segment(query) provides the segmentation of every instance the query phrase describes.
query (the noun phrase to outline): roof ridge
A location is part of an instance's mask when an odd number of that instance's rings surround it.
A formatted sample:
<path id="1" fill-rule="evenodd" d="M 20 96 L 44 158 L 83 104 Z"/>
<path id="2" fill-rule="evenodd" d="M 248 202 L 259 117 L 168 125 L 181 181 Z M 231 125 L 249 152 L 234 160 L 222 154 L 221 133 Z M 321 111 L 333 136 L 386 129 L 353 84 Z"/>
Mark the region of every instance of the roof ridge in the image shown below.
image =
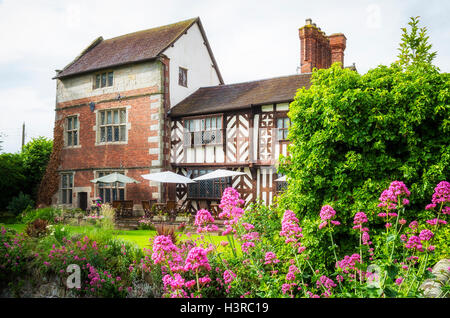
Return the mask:
<path id="1" fill-rule="evenodd" d="M 181 24 L 185 23 L 190 22 L 189 25 L 190 25 L 196 21 L 197 19 L 198 21 L 198 17 L 194 18 L 193 18 L 168 24 L 167 25 L 159 26 L 151 28 L 141 30 L 117 36 L 105 40 L 103 41 L 108 41 L 118 39 L 124 37 L 133 35 L 146 32 L 153 30 L 156 30 L 174 26 L 175 25 Z"/>
<path id="2" fill-rule="evenodd" d="M 200 87 L 197 91 L 204 88 L 220 87 L 222 88 L 228 86 L 238 85 L 243 84 L 247 84 L 255 82 L 259 82 L 271 80 L 276 79 L 291 77 L 305 75 L 310 75 L 313 73 L 302 73 L 298 74 L 294 74 L 288 75 L 278 76 L 267 78 L 255 80 L 246 81 L 244 82 L 240 82 L 228 84 L 217 85 Z"/>

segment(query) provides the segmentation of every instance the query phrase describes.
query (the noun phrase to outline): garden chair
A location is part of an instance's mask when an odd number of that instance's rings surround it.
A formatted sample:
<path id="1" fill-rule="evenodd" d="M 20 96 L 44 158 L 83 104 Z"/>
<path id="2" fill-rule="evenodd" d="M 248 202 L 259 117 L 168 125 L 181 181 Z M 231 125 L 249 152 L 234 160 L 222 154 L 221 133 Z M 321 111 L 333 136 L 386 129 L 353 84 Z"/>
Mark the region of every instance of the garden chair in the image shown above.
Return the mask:
<path id="1" fill-rule="evenodd" d="M 122 208 L 121 210 L 122 216 L 127 217 L 131 217 L 133 214 L 133 206 L 134 204 L 132 200 L 125 200 L 123 201 L 122 202 Z"/>
<path id="2" fill-rule="evenodd" d="M 116 218 L 121 218 L 123 216 L 122 213 L 122 201 L 114 200 L 112 204 L 113 209 L 116 211 L 116 215 L 115 213 Z"/>
<path id="3" fill-rule="evenodd" d="M 147 201 L 142 201 L 142 208 L 143 206 L 144 214 L 145 218 L 151 218 L 155 215 L 154 202 L 155 204 L 156 200 L 149 200 Z"/>

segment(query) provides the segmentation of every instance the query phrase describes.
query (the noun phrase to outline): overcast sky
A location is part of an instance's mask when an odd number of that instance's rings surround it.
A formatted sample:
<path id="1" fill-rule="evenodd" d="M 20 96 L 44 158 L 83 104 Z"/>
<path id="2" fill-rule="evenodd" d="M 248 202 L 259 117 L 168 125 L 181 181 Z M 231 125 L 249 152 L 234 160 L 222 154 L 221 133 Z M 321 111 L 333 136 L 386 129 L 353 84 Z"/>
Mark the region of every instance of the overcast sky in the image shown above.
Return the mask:
<path id="1" fill-rule="evenodd" d="M 304 25 L 306 18 L 310 18 L 327 34 L 343 32 L 347 38 L 347 47 L 345 53 L 345 65 L 355 63 L 358 71 L 364 73 L 380 64 L 388 65 L 396 60 L 402 27 L 407 26 L 410 16 L 421 16 L 421 26 L 427 26 L 433 50 L 438 52 L 435 64 L 444 72 L 450 72 L 450 1 L 445 0 L 409 1 L 380 0 L 330 1 L 279 0 L 275 1 L 261 0 L 163 0 L 78 0 L 0 0 L 0 104 L 2 108 L 0 119 L 0 133 L 4 134 L 3 152 L 16 152 L 20 150 L 22 123 L 26 123 L 26 142 L 34 137 L 43 136 L 52 138 L 53 131 L 56 84 L 52 79 L 56 69 L 61 69 L 71 61 L 92 41 L 100 35 L 105 39 L 199 16 L 226 84 L 293 74 L 298 70 L 300 49 L 298 29 Z"/>

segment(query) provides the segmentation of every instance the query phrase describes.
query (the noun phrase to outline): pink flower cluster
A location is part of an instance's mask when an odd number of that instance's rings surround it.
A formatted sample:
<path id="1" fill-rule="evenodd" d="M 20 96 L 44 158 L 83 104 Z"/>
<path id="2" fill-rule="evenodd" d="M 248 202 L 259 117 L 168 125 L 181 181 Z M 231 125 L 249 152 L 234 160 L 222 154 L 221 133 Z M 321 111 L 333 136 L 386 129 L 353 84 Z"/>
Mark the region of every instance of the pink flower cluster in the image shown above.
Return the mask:
<path id="1" fill-rule="evenodd" d="M 319 229 L 321 229 L 328 226 L 332 224 L 336 226 L 340 225 L 340 223 L 339 221 L 331 220 L 335 217 L 336 213 L 334 209 L 329 205 L 326 205 L 322 207 L 320 213 L 320 217 L 322 221 L 319 226 Z"/>
<path id="2" fill-rule="evenodd" d="M 211 213 L 205 209 L 200 209 L 202 210 L 198 210 L 195 218 L 194 225 L 197 226 L 197 233 L 209 232 L 213 232 L 218 230 L 218 226 L 214 225 L 215 220 Z"/>
<path id="3" fill-rule="evenodd" d="M 405 198 L 410 196 L 410 192 L 404 183 L 400 181 L 394 181 L 390 184 L 389 188 L 383 191 L 379 199 L 382 202 L 377 207 L 385 207 L 388 209 L 396 209 L 398 205 L 398 200 L 403 196 L 402 204 L 405 205 L 409 204 L 409 200 Z"/>
<path id="4" fill-rule="evenodd" d="M 332 279 L 331 279 L 324 275 L 322 275 L 316 282 L 316 287 L 319 288 L 323 287 L 326 290 L 322 294 L 323 297 L 330 297 L 331 295 L 331 289 L 337 286 Z"/>
<path id="5" fill-rule="evenodd" d="M 204 249 L 200 247 L 193 247 L 188 253 L 185 263 L 184 270 L 186 271 L 193 270 L 191 271 L 196 271 L 202 268 L 203 268 L 208 271 L 211 270 L 211 267 L 208 260 L 207 256 L 208 250 Z"/>
<path id="6" fill-rule="evenodd" d="M 279 258 L 278 260 L 276 254 L 272 252 L 267 252 L 265 255 L 265 261 L 264 263 L 265 265 L 276 264 L 280 262 Z"/>
<path id="7" fill-rule="evenodd" d="M 260 240 L 259 233 L 257 232 L 249 232 L 251 233 L 247 233 L 241 236 L 241 240 L 244 242 L 241 244 L 241 248 L 244 253 L 249 253 L 250 248 L 255 247 L 255 242 Z"/>
<path id="8" fill-rule="evenodd" d="M 348 273 L 351 271 L 353 271 L 357 270 L 356 266 L 356 263 L 361 263 L 361 259 L 360 255 L 355 253 L 350 256 L 346 255 L 342 260 L 337 262 L 336 265 L 336 267 L 342 269 L 344 273 Z"/>
<path id="9" fill-rule="evenodd" d="M 304 251 L 306 247 L 302 247 L 299 239 L 303 237 L 302 229 L 299 225 L 299 221 L 294 212 L 290 210 L 286 210 L 283 215 L 282 222 L 282 228 L 279 235 L 286 238 L 285 241 L 286 244 L 292 243 L 298 249 L 297 252 L 300 253 Z"/>
<path id="10" fill-rule="evenodd" d="M 352 229 L 358 229 L 363 232 L 365 232 L 369 229 L 366 228 L 363 228 L 363 224 L 368 222 L 368 220 L 366 214 L 363 212 L 359 212 L 355 214 L 353 223 L 356 225 L 352 227 L 354 228 Z"/>
<path id="11" fill-rule="evenodd" d="M 153 244 L 153 252 L 151 258 L 154 264 L 162 264 L 164 265 L 169 264 L 170 270 L 174 271 L 178 271 L 182 268 L 182 264 L 183 260 L 179 253 L 180 252 L 177 246 L 171 240 L 170 236 L 161 235 L 154 237 Z"/>
<path id="12" fill-rule="evenodd" d="M 432 203 L 427 205 L 425 208 L 427 210 L 434 209 L 437 205 L 442 204 L 444 204 L 442 211 L 443 214 L 450 214 L 450 206 L 445 206 L 446 203 L 450 203 L 450 183 L 446 181 L 441 181 L 435 188 L 432 197 Z"/>
<path id="13" fill-rule="evenodd" d="M 416 250 L 420 252 L 424 252 L 424 246 L 425 242 L 427 242 L 431 240 L 434 235 L 434 233 L 427 229 L 425 229 L 420 232 L 418 236 L 416 235 L 412 235 L 408 238 L 407 239 L 404 235 L 402 238 L 403 241 L 406 241 L 405 246 L 408 249 Z M 429 245 L 426 249 L 431 251 L 435 249 L 435 247 L 431 245 Z"/>
<path id="14" fill-rule="evenodd" d="M 224 190 L 221 201 L 219 207 L 223 210 L 219 215 L 219 219 L 226 219 L 224 222 L 225 230 L 221 235 L 226 235 L 230 233 L 236 233 L 236 231 L 233 227 L 238 221 L 245 211 L 239 206 L 244 204 L 244 200 L 240 199 L 240 195 L 238 191 L 231 187 L 229 187 Z"/>

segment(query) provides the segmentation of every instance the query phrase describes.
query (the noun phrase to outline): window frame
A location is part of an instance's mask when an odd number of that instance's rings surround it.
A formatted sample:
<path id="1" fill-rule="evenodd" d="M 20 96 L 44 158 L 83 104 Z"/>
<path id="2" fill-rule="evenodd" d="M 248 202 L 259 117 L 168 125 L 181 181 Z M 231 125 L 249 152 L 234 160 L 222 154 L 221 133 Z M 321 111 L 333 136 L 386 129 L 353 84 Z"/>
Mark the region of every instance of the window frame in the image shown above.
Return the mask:
<path id="1" fill-rule="evenodd" d="M 186 191 L 188 200 L 214 200 L 216 201 L 221 199 L 224 190 L 228 187 L 230 187 L 232 182 L 231 177 L 223 177 L 225 178 L 220 178 L 205 180 L 200 180 L 195 183 L 188 183 Z M 187 177 L 191 178 L 195 178 L 210 172 L 214 171 L 213 169 L 203 168 L 197 168 L 193 169 L 189 169 L 188 172 Z M 206 187 L 210 187 L 209 191 L 206 191 L 204 196 L 199 196 L 202 186 Z M 192 193 L 195 192 L 195 195 Z M 208 196 L 208 194 L 212 194 Z"/>
<path id="2" fill-rule="evenodd" d="M 72 205 L 73 203 L 73 198 L 74 178 L 74 173 L 72 172 L 65 172 L 60 174 L 61 176 L 61 191 L 60 196 L 61 200 L 61 204 L 68 205 Z M 68 183 L 66 182 L 65 184 L 64 179 L 66 176 L 68 179 Z"/>
<path id="3" fill-rule="evenodd" d="M 111 87 L 114 86 L 114 71 L 112 70 L 105 70 L 107 71 L 98 72 L 93 75 L 93 90 L 99 89 L 107 87 Z M 103 76 L 105 80 L 105 81 L 104 85 L 103 83 Z"/>
<path id="4" fill-rule="evenodd" d="M 80 128 L 80 123 L 79 116 L 80 115 L 76 114 L 74 115 L 70 115 L 65 118 L 64 133 L 64 139 L 65 147 L 72 147 L 72 148 L 81 146 L 80 145 L 80 133 L 79 135 Z M 71 129 L 69 129 L 69 120 L 71 121 L 72 125 Z M 74 129 L 74 119 L 76 119 L 75 123 L 76 122 L 77 125 Z M 74 134 L 76 134 L 76 144 L 74 143 L 75 137 L 74 139 Z M 69 139 L 69 135 L 70 133 L 70 137 Z M 69 145 L 69 141 L 70 139 L 70 143 Z"/>
<path id="5" fill-rule="evenodd" d="M 223 145 L 224 141 L 223 114 L 214 114 L 212 115 L 191 117 L 183 118 L 183 128 L 184 142 L 183 144 L 185 148 L 189 148 L 205 146 L 219 146 Z M 205 142 L 205 135 L 211 134 L 213 136 L 212 132 L 216 132 L 214 136 L 218 136 L 218 138 L 214 138 L 215 142 Z M 191 129 L 191 123 L 195 127 Z M 202 141 L 200 143 L 196 142 L 198 140 Z M 212 123 L 214 119 L 214 128 Z M 186 140 L 189 139 L 189 142 Z"/>
<path id="6" fill-rule="evenodd" d="M 180 66 L 179 69 L 179 73 L 178 82 L 179 86 L 186 87 L 187 89 L 188 85 L 188 69 Z"/>
<path id="7" fill-rule="evenodd" d="M 287 142 L 289 141 L 288 136 L 289 129 L 292 123 L 291 122 L 290 118 L 286 115 L 287 116 L 277 116 L 276 119 L 276 127 L 277 133 L 276 131 L 277 137 L 277 141 L 282 142 Z M 282 120 L 282 127 L 279 126 L 279 120 Z M 288 125 L 286 128 L 286 120 L 288 121 Z M 280 133 L 282 133 L 282 137 L 284 138 L 280 138 Z"/>
<path id="8" fill-rule="evenodd" d="M 113 108 L 98 110 L 97 113 L 97 144 L 122 144 L 128 142 L 128 111 L 126 107 L 120 107 L 118 108 Z M 108 140 L 109 132 L 111 135 L 111 140 Z M 122 112 L 125 114 L 122 117 Z M 115 115 L 117 112 L 117 118 Z M 117 134 L 115 133 L 117 128 Z M 116 140 L 116 134 L 118 139 Z M 110 117 L 107 116 L 110 114 Z"/>
<path id="9" fill-rule="evenodd" d="M 95 186 L 97 197 L 101 197 L 103 203 L 112 203 L 114 200 L 114 193 L 117 200 L 125 200 L 126 196 L 126 183 L 118 183 L 117 188 L 115 183 L 104 183 L 98 182 Z M 99 170 L 95 172 L 95 179 L 115 172 L 125 175 L 125 170 Z M 105 190 L 109 190 L 109 197 L 110 201 L 105 201 Z M 119 190 L 119 199 L 117 199 L 117 193 L 116 189 Z"/>

